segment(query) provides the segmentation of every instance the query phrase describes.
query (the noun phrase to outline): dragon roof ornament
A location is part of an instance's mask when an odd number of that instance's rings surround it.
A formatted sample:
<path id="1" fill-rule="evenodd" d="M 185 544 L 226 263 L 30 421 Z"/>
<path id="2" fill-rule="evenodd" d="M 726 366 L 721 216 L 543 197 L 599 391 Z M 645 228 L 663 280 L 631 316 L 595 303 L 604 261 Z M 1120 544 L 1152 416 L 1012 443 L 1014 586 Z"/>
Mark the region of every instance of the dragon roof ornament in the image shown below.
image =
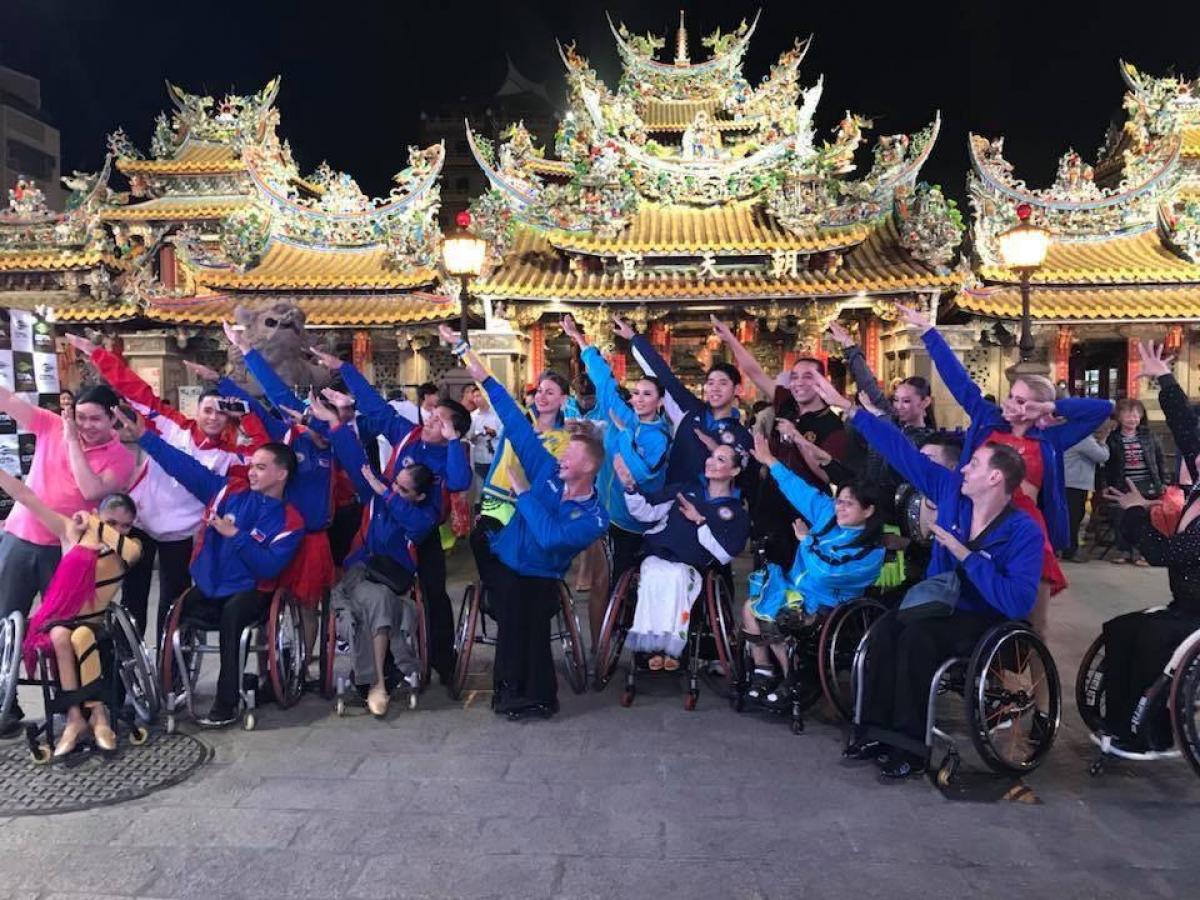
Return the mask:
<path id="1" fill-rule="evenodd" d="M 653 58 L 666 44 L 665 38 L 650 34 L 642 36 L 632 34 L 624 24 L 616 25 L 609 13 L 606 17 L 625 70 L 625 77 L 631 85 L 676 100 L 693 99 L 695 85 L 689 86 L 688 82 L 699 82 L 709 88 L 718 80 L 741 77 L 742 62 L 761 15 L 761 8 L 750 24 L 743 20 L 731 33 L 723 34 L 719 28 L 701 41 L 711 52 L 709 59 L 698 63 L 686 62 L 686 33 L 681 22 L 680 31 L 684 46 L 676 49 L 676 62 L 664 62 Z"/>
<path id="2" fill-rule="evenodd" d="M 167 81 L 167 91 L 176 110 L 169 116 L 161 112 L 156 121 L 150 149 L 155 159 L 170 159 L 189 141 L 230 144 L 237 152 L 247 146 L 262 142 L 278 123 L 278 114 L 274 107 L 281 79 L 276 75 L 258 93 L 250 95 L 227 94 L 218 101 L 213 96 L 188 93 Z"/>
<path id="3" fill-rule="evenodd" d="M 75 249 L 104 250 L 110 247 L 111 241 L 100 220 L 101 206 L 111 199 L 112 193 L 108 185 L 112 162 L 111 154 L 106 156 L 101 171 L 92 174 L 76 172 L 62 178 L 64 184 L 70 191 L 65 212 L 60 213 L 46 208 L 44 195 L 33 179 L 21 177 L 13 188 L 8 190 L 8 208 L 0 211 L 0 251 L 38 249 Z"/>

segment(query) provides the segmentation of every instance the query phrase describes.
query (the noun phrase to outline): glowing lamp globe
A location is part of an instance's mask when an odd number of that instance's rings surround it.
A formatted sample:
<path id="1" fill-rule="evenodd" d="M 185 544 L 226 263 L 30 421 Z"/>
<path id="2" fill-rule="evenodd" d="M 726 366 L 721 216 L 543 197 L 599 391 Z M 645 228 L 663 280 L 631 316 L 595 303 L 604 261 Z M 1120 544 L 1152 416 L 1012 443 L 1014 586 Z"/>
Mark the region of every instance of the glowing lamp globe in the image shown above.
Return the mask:
<path id="1" fill-rule="evenodd" d="M 487 246 L 486 241 L 464 233 L 445 238 L 442 247 L 442 256 L 444 268 L 449 275 L 457 277 L 477 277 L 482 269 Z"/>
<path id="2" fill-rule="evenodd" d="M 1004 264 L 1007 268 L 1032 270 L 1040 267 L 1045 261 L 1050 241 L 1050 233 L 1044 229 L 1034 225 L 1029 221 L 1032 210 L 1028 204 L 1020 204 L 1017 208 L 1018 224 L 998 235 L 999 251 Z"/>

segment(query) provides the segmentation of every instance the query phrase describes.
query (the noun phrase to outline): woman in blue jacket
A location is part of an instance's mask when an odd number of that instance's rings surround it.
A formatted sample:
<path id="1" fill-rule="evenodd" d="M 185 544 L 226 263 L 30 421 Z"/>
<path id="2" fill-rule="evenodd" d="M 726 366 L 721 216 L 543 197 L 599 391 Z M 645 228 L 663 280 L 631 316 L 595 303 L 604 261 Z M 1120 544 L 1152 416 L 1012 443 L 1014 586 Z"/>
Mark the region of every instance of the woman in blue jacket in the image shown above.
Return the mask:
<path id="1" fill-rule="evenodd" d="M 605 462 L 597 478 L 597 491 L 611 519 L 607 537 L 607 553 L 610 563 L 608 578 L 602 583 L 594 583 L 589 600 L 589 615 L 593 645 L 598 638 L 610 592 L 626 571 L 635 565 L 642 547 L 642 536 L 647 526 L 631 514 L 626 505 L 624 486 L 614 472 L 613 461 L 619 453 L 635 480 L 647 491 L 658 491 L 665 482 L 666 462 L 670 444 L 670 426 L 662 412 L 663 388 L 656 378 L 645 377 L 637 379 L 628 403 L 621 396 L 611 369 L 600 353 L 578 329 L 573 318 L 567 314 L 562 321 L 563 331 L 580 347 L 583 364 L 596 390 L 595 418 L 604 425 Z"/>

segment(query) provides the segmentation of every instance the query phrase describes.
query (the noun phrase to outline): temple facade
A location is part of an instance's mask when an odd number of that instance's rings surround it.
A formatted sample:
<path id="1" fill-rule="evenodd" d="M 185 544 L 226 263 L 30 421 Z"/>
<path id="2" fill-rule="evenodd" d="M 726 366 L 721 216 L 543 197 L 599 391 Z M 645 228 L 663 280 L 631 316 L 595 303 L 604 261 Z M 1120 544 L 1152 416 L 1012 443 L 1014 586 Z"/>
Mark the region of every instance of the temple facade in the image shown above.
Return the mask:
<path id="1" fill-rule="evenodd" d="M 997 235 L 1016 222 L 1016 205 L 1023 203 L 1033 208 L 1032 222 L 1050 230 L 1053 239 L 1044 265 L 1032 275 L 1031 309 L 1038 360 L 1055 381 L 1066 383 L 1075 395 L 1108 397 L 1141 396 L 1156 419 L 1159 415 L 1153 392 L 1138 377 L 1137 339 L 1165 339 L 1176 359 L 1176 373 L 1188 393 L 1200 391 L 1200 354 L 1194 350 L 1200 321 L 1200 82 L 1147 76 L 1124 62 L 1120 68 L 1128 89 L 1124 99 L 1124 122 L 1109 131 L 1093 165 L 1071 149 L 1061 158 L 1053 185 L 1035 190 L 1018 179 L 1003 155 L 1003 140 L 971 135 L 969 188 L 972 207 L 972 279 L 953 300 L 952 320 L 967 322 L 955 331 L 965 359 L 980 383 L 1001 391 L 1005 365 L 1017 357 L 1011 346 L 1020 324 L 1021 300 L 1018 275 L 1005 268 L 997 250 Z"/>

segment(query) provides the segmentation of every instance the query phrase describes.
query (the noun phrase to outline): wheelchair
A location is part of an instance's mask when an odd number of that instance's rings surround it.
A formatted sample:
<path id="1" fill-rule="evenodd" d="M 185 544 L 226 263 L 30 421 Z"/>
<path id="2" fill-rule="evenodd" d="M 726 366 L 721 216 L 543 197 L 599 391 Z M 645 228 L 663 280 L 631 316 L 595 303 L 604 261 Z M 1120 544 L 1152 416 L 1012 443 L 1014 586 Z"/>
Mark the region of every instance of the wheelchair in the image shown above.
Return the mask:
<path id="1" fill-rule="evenodd" d="M 120 736 L 123 732 L 133 746 L 141 745 L 148 739 L 150 726 L 157 720 L 161 704 L 152 660 L 138 635 L 136 626 L 127 611 L 117 603 L 110 603 L 105 609 L 97 613 L 52 623 L 68 627 L 90 626 L 95 634 L 95 647 L 100 656 L 102 678 L 76 691 L 63 691 L 45 653 L 38 650 L 34 671 L 20 678 L 26 622 L 21 612 L 13 612 L 0 623 L 0 715 L 12 708 L 18 686 L 41 687 L 46 720 L 41 724 L 28 724 L 25 731 L 32 761 L 40 766 L 51 761 L 55 741 L 55 717 L 66 713 L 71 706 L 90 700 L 100 700 L 108 707 L 114 731 Z"/>
<path id="2" fill-rule="evenodd" d="M 1134 714 L 1135 723 L 1164 698 L 1175 746 L 1171 748 L 1136 751 L 1120 748 L 1104 729 L 1105 708 L 1105 645 L 1103 635 L 1098 636 L 1085 653 L 1076 678 L 1076 702 L 1080 716 L 1088 729 L 1090 738 L 1101 754 L 1089 767 L 1089 775 L 1100 776 L 1109 757 L 1137 761 L 1151 761 L 1186 758 L 1196 774 L 1200 776 L 1200 630 L 1196 630 L 1178 645 L 1157 681 L 1145 693 Z M 1145 610 L 1148 614 L 1164 607 Z"/>
<path id="3" fill-rule="evenodd" d="M 742 652 L 739 678 L 730 699 L 734 711 L 741 712 L 750 706 L 790 718 L 792 732 L 800 735 L 804 730 L 804 713 L 823 698 L 840 718 L 848 720 L 853 716 L 852 670 L 858 646 L 873 623 L 887 611 L 888 607 L 875 597 L 861 597 L 821 611 L 814 622 L 802 626 L 786 636 L 785 644 L 788 658 L 788 676 L 778 689 L 783 698 L 778 704 L 765 703 L 750 696 L 750 676 L 755 667 L 748 638 L 741 642 Z"/>
<path id="4" fill-rule="evenodd" d="M 466 586 L 461 603 L 454 638 L 456 662 L 450 693 L 454 700 L 460 699 L 466 686 L 472 650 L 476 644 L 495 646 L 496 637 L 489 633 L 488 620 L 492 618 L 487 590 L 480 581 Z M 587 688 L 586 662 L 578 617 L 575 613 L 573 595 L 565 582 L 560 582 L 560 608 L 556 614 L 550 642 L 558 642 L 562 650 L 564 675 L 575 694 L 582 694 Z"/>
<path id="5" fill-rule="evenodd" d="M 277 704 L 286 710 L 300 700 L 307 665 L 302 625 L 295 601 L 281 588 L 273 593 L 265 619 L 243 629 L 239 641 L 240 696 L 243 728 L 249 732 L 256 727 L 257 696 L 262 683 L 269 683 Z M 196 719 L 195 698 L 203 656 L 220 654 L 219 640 L 211 642 L 210 635 L 219 631 L 219 611 L 194 610 L 184 613 L 182 596 L 172 604 L 165 621 L 159 648 L 159 668 L 166 715 L 165 726 L 167 733 L 175 733 L 179 711 L 184 707 L 191 718 Z M 253 674 L 245 671 L 251 654 L 257 656 L 257 671 Z"/>
<path id="6" fill-rule="evenodd" d="M 684 709 L 693 711 L 698 703 L 700 675 L 718 670 L 717 691 L 727 697 L 733 696 L 738 680 L 739 650 L 737 625 L 734 617 L 732 584 L 721 568 L 713 566 L 705 572 L 702 589 L 694 604 L 688 622 L 687 642 L 684 651 L 685 664 L 678 670 L 687 676 L 687 691 L 684 698 Z M 601 692 L 616 673 L 627 636 L 634 620 L 641 562 L 624 573 L 610 596 L 596 645 L 593 687 Z M 637 676 L 651 673 L 631 659 L 627 668 L 620 704 L 627 707 L 633 704 L 637 690 Z M 674 674 L 663 669 L 664 674 Z"/>
<path id="7" fill-rule="evenodd" d="M 984 763 L 997 774 L 1020 775 L 1036 770 L 1052 747 L 1061 721 L 1061 687 L 1056 666 L 1047 646 L 1025 621 L 1009 620 L 993 626 L 980 638 L 969 657 L 950 657 L 936 671 L 929 687 L 925 744 L 930 755 L 930 772 L 939 787 L 948 787 L 961 765 L 961 754 L 952 734 L 937 724 L 937 701 L 942 694 L 958 694 L 963 701 L 963 717 L 973 746 Z M 853 668 L 856 725 L 862 725 L 863 707 L 862 678 L 871 632 L 867 632 L 856 651 Z M 945 754 L 935 772 L 931 759 L 937 744 L 945 745 Z"/>
<path id="8" fill-rule="evenodd" d="M 349 708 L 365 707 L 365 696 L 359 693 L 352 670 L 342 676 L 334 673 L 339 639 L 352 646 L 353 624 L 349 615 L 333 608 L 331 598 L 328 594 L 322 603 L 321 621 L 324 625 L 323 634 L 319 638 L 320 681 L 324 697 L 335 700 L 335 714 L 340 717 L 346 715 Z M 429 617 L 418 575 L 414 573 L 408 597 L 414 608 L 415 633 L 410 638 L 419 666 L 415 685 L 389 674 L 385 676 L 391 694 L 402 685 L 407 687 L 407 702 L 409 709 L 417 709 L 419 695 L 429 686 L 431 678 L 431 665 L 429 631 Z M 391 664 L 390 650 L 386 660 Z M 415 546 L 412 551 L 415 560 Z"/>

